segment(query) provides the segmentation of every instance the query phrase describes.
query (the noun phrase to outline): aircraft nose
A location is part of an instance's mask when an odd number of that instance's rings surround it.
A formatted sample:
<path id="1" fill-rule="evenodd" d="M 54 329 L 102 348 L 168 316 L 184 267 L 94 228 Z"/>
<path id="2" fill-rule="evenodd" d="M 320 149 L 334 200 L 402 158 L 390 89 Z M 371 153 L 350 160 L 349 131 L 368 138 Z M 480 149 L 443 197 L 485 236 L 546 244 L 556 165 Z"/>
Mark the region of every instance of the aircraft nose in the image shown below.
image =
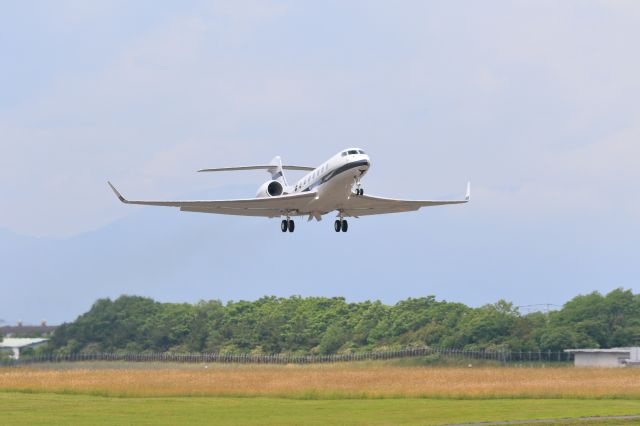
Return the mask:
<path id="1" fill-rule="evenodd" d="M 370 161 L 368 156 L 367 155 L 363 155 L 361 159 L 359 161 L 360 165 L 359 170 L 363 173 L 365 173 L 370 167 Z"/>

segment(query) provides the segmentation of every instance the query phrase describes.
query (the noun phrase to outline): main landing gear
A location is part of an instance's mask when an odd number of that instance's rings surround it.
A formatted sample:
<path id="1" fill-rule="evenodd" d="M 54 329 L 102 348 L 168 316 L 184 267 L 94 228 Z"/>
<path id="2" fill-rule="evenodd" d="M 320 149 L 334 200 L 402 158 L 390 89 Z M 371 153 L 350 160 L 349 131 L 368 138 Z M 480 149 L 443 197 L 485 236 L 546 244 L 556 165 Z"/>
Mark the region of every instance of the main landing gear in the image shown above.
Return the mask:
<path id="1" fill-rule="evenodd" d="M 288 231 L 292 233 L 294 232 L 295 228 L 295 222 L 288 218 L 281 221 L 281 230 L 283 233 Z"/>
<path id="2" fill-rule="evenodd" d="M 337 219 L 334 223 L 334 228 L 335 232 L 347 232 L 348 230 L 348 224 L 347 220 L 341 219 Z"/>

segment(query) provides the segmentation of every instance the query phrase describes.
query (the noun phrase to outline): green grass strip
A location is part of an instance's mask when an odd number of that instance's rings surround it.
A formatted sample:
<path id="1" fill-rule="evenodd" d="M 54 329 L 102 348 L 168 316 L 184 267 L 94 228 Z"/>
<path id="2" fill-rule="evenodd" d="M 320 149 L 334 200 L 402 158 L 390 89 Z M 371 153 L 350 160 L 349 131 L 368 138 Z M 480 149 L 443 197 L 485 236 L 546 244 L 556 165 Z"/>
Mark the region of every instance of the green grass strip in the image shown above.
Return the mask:
<path id="1" fill-rule="evenodd" d="M 314 425 L 337 424 L 372 425 L 410 424 L 430 425 L 498 421 L 570 418 L 590 416 L 628 415 L 640 414 L 640 402 L 627 400 L 578 400 L 572 399 L 498 400 L 394 399 L 302 400 L 271 398 L 158 397 L 154 398 L 119 398 L 78 395 L 12 393 L 2 392 L 0 398 L 3 424 L 18 425 L 150 425 L 203 424 L 290 425 L 297 424 Z"/>

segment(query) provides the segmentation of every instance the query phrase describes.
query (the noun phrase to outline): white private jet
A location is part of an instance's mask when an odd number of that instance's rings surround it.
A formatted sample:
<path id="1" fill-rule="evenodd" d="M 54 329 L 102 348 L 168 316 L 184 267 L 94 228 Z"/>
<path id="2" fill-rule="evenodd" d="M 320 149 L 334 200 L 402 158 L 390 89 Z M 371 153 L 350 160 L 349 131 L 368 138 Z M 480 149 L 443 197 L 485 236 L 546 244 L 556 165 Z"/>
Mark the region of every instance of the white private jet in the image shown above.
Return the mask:
<path id="1" fill-rule="evenodd" d="M 462 200 L 440 201 L 427 200 L 423 201 L 414 201 L 383 198 L 365 195 L 361 180 L 370 168 L 370 159 L 362 149 L 351 148 L 340 152 L 318 167 L 283 165 L 279 156 L 275 157 L 270 164 L 219 168 L 198 170 L 201 172 L 210 172 L 256 170 L 267 170 L 271 175 L 271 179 L 258 188 L 256 198 L 212 201 L 131 201 L 122 196 L 112 184 L 107 182 L 121 202 L 129 204 L 177 207 L 182 211 L 219 214 L 267 217 L 271 218 L 284 217 L 281 223 L 282 232 L 294 232 L 295 224 L 291 217 L 308 215 L 308 220 L 321 220 L 323 215 L 338 211 L 337 219 L 334 224 L 335 232 L 348 232 L 348 223 L 345 217 L 357 218 L 361 216 L 415 211 L 422 207 L 466 203 L 470 201 L 470 183 L 467 184 L 466 197 Z M 283 173 L 284 169 L 310 172 L 294 184 L 289 185 Z"/>

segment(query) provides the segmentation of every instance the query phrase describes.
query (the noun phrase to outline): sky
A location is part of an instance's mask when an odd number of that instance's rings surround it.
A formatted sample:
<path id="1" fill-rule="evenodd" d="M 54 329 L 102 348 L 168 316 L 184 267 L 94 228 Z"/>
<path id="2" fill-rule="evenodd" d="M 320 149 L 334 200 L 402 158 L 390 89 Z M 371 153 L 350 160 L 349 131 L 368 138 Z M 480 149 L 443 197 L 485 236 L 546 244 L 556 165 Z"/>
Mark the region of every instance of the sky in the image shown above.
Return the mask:
<path id="1" fill-rule="evenodd" d="M 5 322 L 71 321 L 99 298 L 134 293 L 167 302 L 254 300 L 264 295 L 343 296 L 349 301 L 380 300 L 386 303 L 427 295 L 477 306 L 506 299 L 517 305 L 562 304 L 576 295 L 621 287 L 638 292 L 640 224 L 640 58 L 640 3 L 636 1 L 325 1 L 41 1 L 3 2 L 0 26 L 0 318 Z M 251 197 L 268 176 L 262 172 L 201 175 L 196 169 L 267 162 L 277 154 L 287 163 L 317 165 L 345 147 L 363 147 L 373 164 L 363 183 L 368 194 L 411 199 L 462 198 L 468 179 L 473 187 L 471 204 L 352 220 L 348 234 L 334 234 L 330 215 L 319 223 L 298 220 L 295 234 L 281 234 L 278 220 L 181 213 L 174 209 L 128 206 L 119 203 L 105 183 L 110 179 L 129 198 L 169 199 Z"/>

